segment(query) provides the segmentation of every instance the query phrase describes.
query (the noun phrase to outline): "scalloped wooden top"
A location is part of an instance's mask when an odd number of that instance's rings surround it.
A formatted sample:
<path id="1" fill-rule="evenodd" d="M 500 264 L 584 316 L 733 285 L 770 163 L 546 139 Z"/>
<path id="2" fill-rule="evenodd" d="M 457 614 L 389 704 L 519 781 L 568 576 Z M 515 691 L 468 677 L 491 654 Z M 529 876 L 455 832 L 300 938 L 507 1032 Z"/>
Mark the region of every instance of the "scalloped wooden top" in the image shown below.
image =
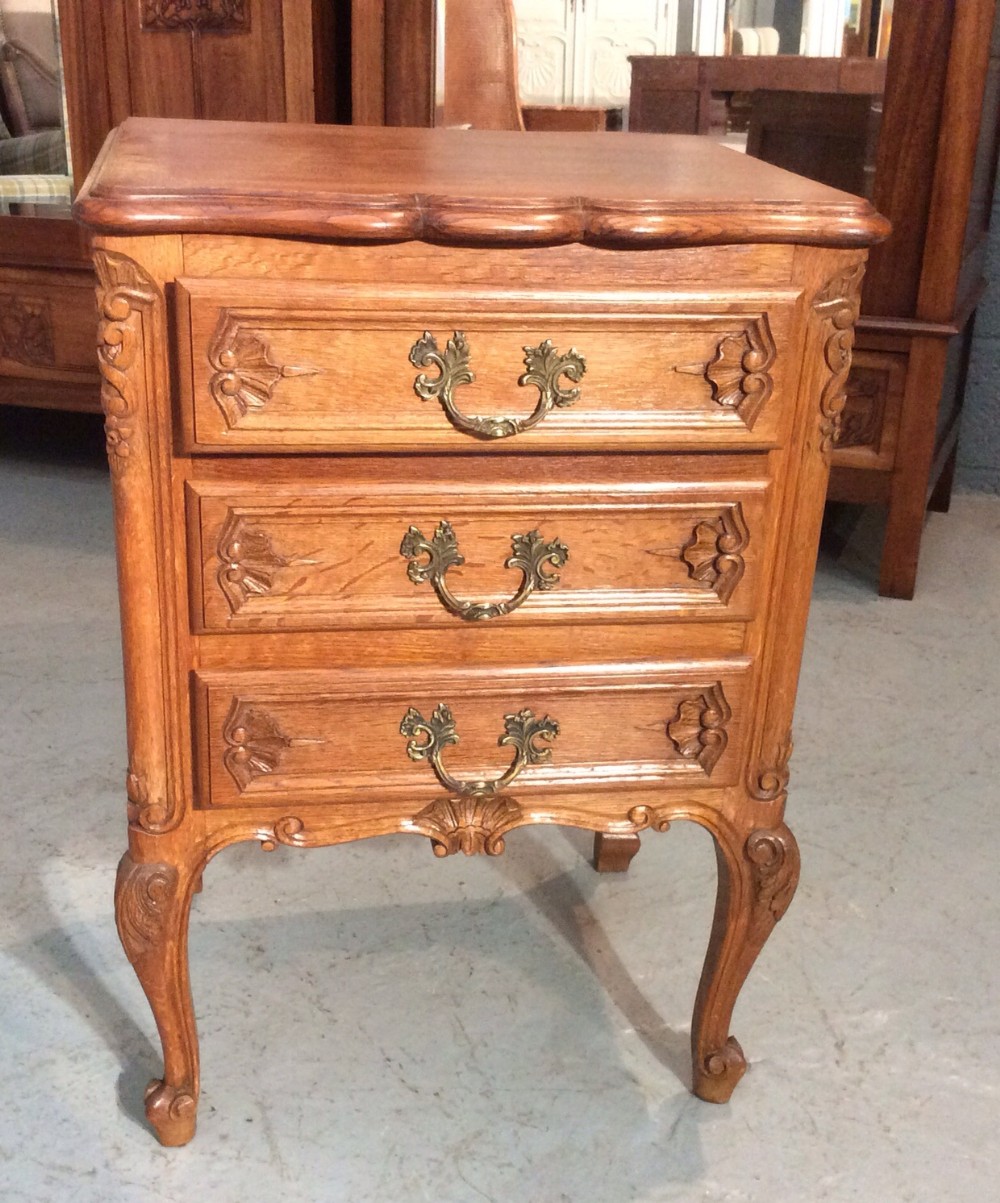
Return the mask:
<path id="1" fill-rule="evenodd" d="M 78 220 L 97 232 L 126 234 L 195 232 L 318 238 L 334 241 L 422 241 L 468 245 L 538 245 L 583 242 L 594 245 L 637 248 L 762 242 L 862 248 L 886 237 L 890 226 L 867 202 L 731 151 L 704 137 L 613 133 L 552 133 L 297 125 L 130 118 L 111 133 L 73 208 Z"/>

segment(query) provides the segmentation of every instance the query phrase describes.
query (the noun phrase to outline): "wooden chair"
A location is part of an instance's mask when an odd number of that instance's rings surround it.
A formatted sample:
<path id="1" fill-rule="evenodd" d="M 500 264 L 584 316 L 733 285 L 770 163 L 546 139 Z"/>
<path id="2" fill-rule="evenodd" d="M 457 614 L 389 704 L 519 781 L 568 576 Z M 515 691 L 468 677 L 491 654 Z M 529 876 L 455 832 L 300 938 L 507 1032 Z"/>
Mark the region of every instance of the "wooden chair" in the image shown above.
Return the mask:
<path id="1" fill-rule="evenodd" d="M 518 91 L 515 17 L 512 0 L 439 0 L 439 18 L 444 20 L 444 87 L 437 124 L 485 129 L 525 130 Z"/>

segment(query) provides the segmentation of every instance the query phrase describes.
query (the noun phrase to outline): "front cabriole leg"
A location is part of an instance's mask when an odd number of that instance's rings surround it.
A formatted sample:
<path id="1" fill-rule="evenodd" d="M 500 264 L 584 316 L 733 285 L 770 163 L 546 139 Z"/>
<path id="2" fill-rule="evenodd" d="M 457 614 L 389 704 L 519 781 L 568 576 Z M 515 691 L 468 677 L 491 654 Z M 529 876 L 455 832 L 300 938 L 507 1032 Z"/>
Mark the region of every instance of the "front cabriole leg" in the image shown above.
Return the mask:
<path id="1" fill-rule="evenodd" d="M 138 848 L 125 853 L 119 865 L 115 891 L 115 912 L 119 935 L 127 956 L 135 970 L 152 1009 L 162 1045 L 164 1061 L 163 1078 L 151 1081 L 145 1093 L 145 1112 L 161 1144 L 172 1147 L 186 1144 L 194 1136 L 199 1088 L 198 1048 L 188 969 L 188 923 L 192 897 L 204 866 L 204 853 L 191 851 L 183 860 L 141 859 Z"/>
<path id="2" fill-rule="evenodd" d="M 718 895 L 709 946 L 696 1000 L 692 1028 L 693 1092 L 707 1102 L 726 1103 L 747 1067 L 741 1047 L 729 1030 L 736 998 L 763 945 L 793 898 L 799 875 L 799 850 L 791 831 L 783 823 L 775 827 L 744 832 L 711 828 L 715 840 L 718 868 Z"/>

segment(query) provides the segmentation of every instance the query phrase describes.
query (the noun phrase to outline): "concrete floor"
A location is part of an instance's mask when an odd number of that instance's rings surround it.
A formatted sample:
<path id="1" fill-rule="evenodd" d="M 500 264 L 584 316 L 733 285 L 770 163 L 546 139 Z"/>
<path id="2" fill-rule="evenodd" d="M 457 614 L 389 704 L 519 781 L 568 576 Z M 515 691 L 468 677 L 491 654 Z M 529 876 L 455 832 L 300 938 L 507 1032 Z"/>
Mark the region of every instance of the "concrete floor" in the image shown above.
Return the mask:
<path id="1" fill-rule="evenodd" d="M 199 1136 L 187 1149 L 161 1150 L 140 1119 L 141 1088 L 160 1064 L 150 1013 L 114 934 L 110 889 L 123 842 L 123 718 L 108 480 L 96 454 L 69 459 L 55 448 L 19 453 L 12 438 L 0 456 L 0 787 L 8 833 L 0 848 L 0 1052 L 5 1095 L 0 1130 L 0 1199 L 4 1203 L 153 1201 L 379 1203 L 612 1203 L 687 1200 L 766 1203 L 979 1203 L 997 1198 L 998 1096 L 998 701 L 1000 697 L 1000 497 L 958 495 L 951 515 L 930 517 L 916 602 L 879 601 L 873 589 L 875 529 L 866 519 L 837 559 L 825 554 L 818 580 L 800 701 L 788 818 L 802 845 L 803 885 L 740 998 L 734 1029 L 753 1064 L 728 1108 L 691 1098 L 685 1087 L 689 1014 L 711 915 L 715 868 L 708 837 L 684 825 L 649 836 L 628 877 L 598 878 L 587 863 L 589 836 L 568 830 L 516 831 L 503 858 L 435 860 L 425 842 L 404 836 L 317 852 L 232 850 L 213 863 L 194 913 L 190 952 L 204 1058 Z"/>

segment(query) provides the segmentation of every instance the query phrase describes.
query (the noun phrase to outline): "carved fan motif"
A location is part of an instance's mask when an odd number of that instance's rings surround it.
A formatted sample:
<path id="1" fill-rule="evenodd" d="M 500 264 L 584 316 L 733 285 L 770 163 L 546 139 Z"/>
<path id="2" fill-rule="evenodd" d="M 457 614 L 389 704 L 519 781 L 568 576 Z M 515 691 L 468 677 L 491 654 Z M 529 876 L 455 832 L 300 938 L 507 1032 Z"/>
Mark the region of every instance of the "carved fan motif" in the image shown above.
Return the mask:
<path id="1" fill-rule="evenodd" d="M 714 590 L 723 603 L 727 603 L 744 573 L 745 562 L 742 554 L 749 543 L 749 532 L 740 502 L 726 509 L 714 520 L 701 522 L 696 525 L 691 538 L 681 549 L 681 557 L 687 565 L 692 579 Z"/>
<path id="2" fill-rule="evenodd" d="M 736 411 L 748 429 L 752 430 L 758 416 L 773 390 L 773 379 L 770 373 L 776 358 L 776 349 L 766 314 L 747 322 L 743 330 L 725 334 L 718 343 L 714 358 L 708 363 L 679 366 L 675 370 L 686 374 L 703 376 L 711 388 L 712 398 L 719 406 Z"/>
<path id="3" fill-rule="evenodd" d="M 699 693 L 681 702 L 673 719 L 666 726 L 667 734 L 680 755 L 686 759 L 697 760 L 708 777 L 727 746 L 728 738 L 726 725 L 731 717 L 731 710 L 725 697 L 721 681 Z"/>
<path id="4" fill-rule="evenodd" d="M 252 525 L 246 517 L 229 511 L 226 521 L 220 532 L 216 553 L 220 566 L 217 572 L 217 580 L 234 614 L 244 605 L 250 596 L 264 596 L 272 589 L 279 569 L 299 564 L 315 564 L 315 560 L 281 555 L 274 549 L 268 532 Z"/>
<path id="5" fill-rule="evenodd" d="M 294 742 L 283 734 L 273 719 L 264 711 L 236 697 L 233 702 L 223 728 L 223 739 L 226 745 L 222 760 L 242 793 L 260 775 L 271 773 L 278 767 L 282 754 Z"/>
<path id="6" fill-rule="evenodd" d="M 319 369 L 308 366 L 289 366 L 277 364 L 271 357 L 270 347 L 260 332 L 243 326 L 233 314 L 224 310 L 208 355 L 214 373 L 209 382 L 210 391 L 225 417 L 228 427 L 233 430 L 249 411 L 261 411 L 271 399 L 280 380 L 292 377 L 318 374 Z"/>

